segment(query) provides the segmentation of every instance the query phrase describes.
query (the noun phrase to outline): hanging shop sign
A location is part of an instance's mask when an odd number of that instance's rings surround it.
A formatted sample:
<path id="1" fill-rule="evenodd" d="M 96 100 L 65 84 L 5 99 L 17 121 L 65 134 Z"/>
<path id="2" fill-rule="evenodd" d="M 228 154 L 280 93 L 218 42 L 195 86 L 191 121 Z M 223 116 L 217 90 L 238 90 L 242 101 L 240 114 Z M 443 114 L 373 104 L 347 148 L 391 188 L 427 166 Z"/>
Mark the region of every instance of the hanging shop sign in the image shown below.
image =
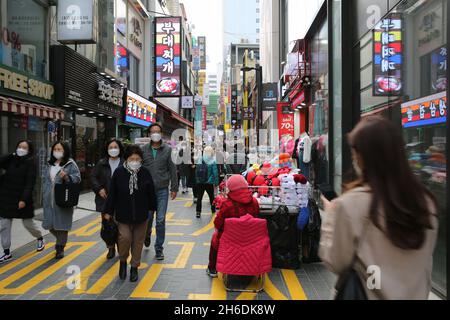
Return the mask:
<path id="1" fill-rule="evenodd" d="M 58 39 L 59 42 L 67 44 L 91 44 L 97 42 L 97 28 L 98 30 L 97 21 L 97 0 L 59 0 L 57 9 Z"/>
<path id="2" fill-rule="evenodd" d="M 376 25 L 373 34 L 373 73 L 374 77 L 373 92 L 373 96 L 401 96 L 403 87 L 402 70 L 403 62 L 403 43 L 402 39 L 403 35 L 402 29 L 403 25 L 402 15 L 397 13 L 393 13 Z"/>
<path id="3" fill-rule="evenodd" d="M 432 92 L 437 92 L 446 91 L 448 83 L 447 74 L 447 48 L 448 47 L 444 46 L 436 50 L 431 53 L 431 88 Z"/>
<path id="4" fill-rule="evenodd" d="M 128 12 L 128 47 L 129 51 L 139 59 L 141 58 L 142 54 L 144 38 L 143 30 L 144 24 L 143 20 L 139 16 L 130 5 Z"/>
<path id="5" fill-rule="evenodd" d="M 292 109 L 296 109 L 300 106 L 301 108 L 302 104 L 304 104 L 306 99 L 305 94 L 305 90 L 303 90 L 299 92 L 292 101 L 291 105 L 292 107 Z"/>
<path id="6" fill-rule="evenodd" d="M 239 128 L 238 117 L 239 109 L 238 102 L 237 85 L 231 85 L 231 124 L 232 130 L 236 130 Z"/>
<path id="7" fill-rule="evenodd" d="M 265 111 L 276 111 L 278 98 L 278 83 L 266 83 L 264 84 L 263 85 L 263 94 L 262 92 L 263 98 L 262 96 L 263 102 L 263 106 L 262 110 Z"/>
<path id="8" fill-rule="evenodd" d="M 127 95 L 127 104 L 124 121 L 127 123 L 139 125 L 145 127 L 149 126 L 156 121 L 156 112 L 157 106 L 153 103 L 142 97 L 128 90 Z"/>
<path id="9" fill-rule="evenodd" d="M 206 37 L 202 36 L 200 37 L 198 37 L 198 43 L 200 59 L 200 69 L 202 70 L 206 70 L 206 62 L 207 64 L 206 57 Z"/>
<path id="10" fill-rule="evenodd" d="M 404 128 L 408 128 L 442 124 L 446 123 L 447 113 L 447 99 L 446 92 L 442 92 L 427 97 L 402 104 L 401 108 L 402 118 L 402 124 Z"/>
<path id="11" fill-rule="evenodd" d="M 155 20 L 156 27 L 155 40 L 155 58 L 156 65 L 155 68 L 155 96 L 180 96 L 181 92 L 181 44 L 180 40 L 181 36 L 181 17 L 157 17 Z"/>
<path id="12" fill-rule="evenodd" d="M 283 108 L 290 108 L 290 104 L 288 103 L 279 103 L 277 107 L 278 123 L 279 137 L 280 141 L 284 136 L 290 135 L 290 136 L 294 137 L 295 133 L 294 126 L 294 115 L 292 112 L 288 113 L 283 112 Z"/>
<path id="13" fill-rule="evenodd" d="M 23 99 L 42 103 L 53 104 L 55 90 L 53 84 L 39 79 L 35 77 L 0 64 L 0 93 Z"/>
<path id="14" fill-rule="evenodd" d="M 199 71 L 200 69 L 200 51 L 198 46 L 196 46 L 192 48 L 193 54 L 193 71 Z"/>
<path id="15" fill-rule="evenodd" d="M 182 109 L 193 109 L 194 107 L 194 97 L 192 96 L 183 96 L 182 99 Z"/>

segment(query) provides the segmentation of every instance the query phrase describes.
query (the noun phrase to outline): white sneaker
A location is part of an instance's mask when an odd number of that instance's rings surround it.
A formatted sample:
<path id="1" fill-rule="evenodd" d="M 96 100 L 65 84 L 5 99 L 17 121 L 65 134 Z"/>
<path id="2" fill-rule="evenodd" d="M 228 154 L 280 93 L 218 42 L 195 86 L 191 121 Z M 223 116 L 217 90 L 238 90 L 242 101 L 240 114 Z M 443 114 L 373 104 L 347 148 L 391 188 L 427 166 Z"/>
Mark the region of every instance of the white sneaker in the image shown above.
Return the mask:
<path id="1" fill-rule="evenodd" d="M 4 253 L 1 257 L 0 255 L 0 264 L 2 264 L 12 259 L 12 255 L 11 253 L 7 255 L 5 254 Z"/>
<path id="2" fill-rule="evenodd" d="M 45 248 L 45 242 L 42 238 L 42 240 L 37 240 L 37 252 L 40 252 L 44 250 Z"/>

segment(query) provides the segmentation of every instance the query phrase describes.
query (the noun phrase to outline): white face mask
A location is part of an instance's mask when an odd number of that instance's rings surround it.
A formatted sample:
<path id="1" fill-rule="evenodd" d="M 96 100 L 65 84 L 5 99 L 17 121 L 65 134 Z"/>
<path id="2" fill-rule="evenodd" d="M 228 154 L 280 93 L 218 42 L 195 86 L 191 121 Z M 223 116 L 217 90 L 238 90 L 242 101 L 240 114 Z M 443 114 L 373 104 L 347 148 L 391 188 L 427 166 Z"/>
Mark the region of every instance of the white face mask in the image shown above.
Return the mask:
<path id="1" fill-rule="evenodd" d="M 363 173 L 356 160 L 354 158 L 353 161 L 353 167 L 355 171 L 358 176 L 358 177 L 362 177 Z"/>
<path id="2" fill-rule="evenodd" d="M 136 171 L 140 169 L 142 165 L 141 162 L 135 161 L 131 162 L 128 162 L 128 166 L 131 170 Z"/>
<path id="3" fill-rule="evenodd" d="M 62 152 L 54 151 L 53 153 L 53 157 L 57 160 L 61 160 L 64 156 L 64 153 Z"/>
<path id="4" fill-rule="evenodd" d="M 28 155 L 28 150 L 22 149 L 23 148 L 18 148 L 16 151 L 16 155 L 20 157 L 24 157 L 24 156 Z"/>
<path id="5" fill-rule="evenodd" d="M 151 134 L 151 140 L 156 143 L 161 141 L 161 134 L 157 133 L 153 133 L 155 134 Z"/>
<path id="6" fill-rule="evenodd" d="M 120 150 L 118 149 L 109 149 L 108 152 L 109 156 L 115 158 L 119 156 L 120 152 Z"/>

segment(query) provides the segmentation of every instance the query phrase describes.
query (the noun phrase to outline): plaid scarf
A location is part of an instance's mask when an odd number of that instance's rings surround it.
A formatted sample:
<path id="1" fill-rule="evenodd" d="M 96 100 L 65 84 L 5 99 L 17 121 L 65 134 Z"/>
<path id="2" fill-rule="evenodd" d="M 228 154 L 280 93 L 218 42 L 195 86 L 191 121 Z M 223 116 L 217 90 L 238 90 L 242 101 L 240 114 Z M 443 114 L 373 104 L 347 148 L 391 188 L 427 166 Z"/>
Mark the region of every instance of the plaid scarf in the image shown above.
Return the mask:
<path id="1" fill-rule="evenodd" d="M 137 176 L 140 169 L 136 171 L 133 170 L 129 167 L 127 162 L 124 162 L 123 166 L 130 174 L 129 186 L 130 194 L 131 196 L 132 194 L 133 196 L 134 190 L 138 190 L 138 176 Z"/>

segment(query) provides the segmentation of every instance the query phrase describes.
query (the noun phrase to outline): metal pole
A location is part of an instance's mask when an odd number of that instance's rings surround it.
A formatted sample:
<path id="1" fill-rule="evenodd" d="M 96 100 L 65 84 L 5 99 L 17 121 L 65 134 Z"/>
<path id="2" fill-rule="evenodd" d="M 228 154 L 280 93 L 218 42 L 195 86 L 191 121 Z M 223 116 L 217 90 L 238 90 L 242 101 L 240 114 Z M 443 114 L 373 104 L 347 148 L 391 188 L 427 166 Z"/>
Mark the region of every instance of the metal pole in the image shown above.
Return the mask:
<path id="1" fill-rule="evenodd" d="M 258 101 L 257 112 L 257 143 L 259 147 L 260 145 L 260 130 L 262 126 L 262 100 L 263 102 L 262 95 L 262 66 L 258 65 L 256 66 L 257 80 Z"/>

